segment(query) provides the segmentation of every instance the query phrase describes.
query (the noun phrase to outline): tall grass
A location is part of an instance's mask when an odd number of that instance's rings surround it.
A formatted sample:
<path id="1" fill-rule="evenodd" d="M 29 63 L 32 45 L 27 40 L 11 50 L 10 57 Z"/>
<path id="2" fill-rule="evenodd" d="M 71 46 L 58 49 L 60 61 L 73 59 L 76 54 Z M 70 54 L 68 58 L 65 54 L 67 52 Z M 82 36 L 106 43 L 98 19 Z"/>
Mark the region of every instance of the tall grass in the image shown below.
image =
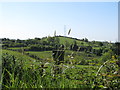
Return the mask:
<path id="1" fill-rule="evenodd" d="M 36 55 L 41 58 L 45 58 L 47 57 L 52 60 L 37 61 L 36 59 L 35 59 L 23 54 L 16 52 L 7 50 L 3 50 L 2 61 L 3 59 L 2 81 L 2 87 L 5 88 L 50 88 L 84 88 L 82 89 L 88 88 L 92 88 L 96 89 L 103 88 L 107 88 L 111 89 L 111 88 L 115 87 L 118 89 L 120 89 L 120 81 L 118 79 L 120 78 L 115 74 L 111 74 L 114 73 L 117 69 L 118 68 L 115 64 L 115 61 L 110 58 L 108 59 L 112 60 L 105 66 L 103 64 L 100 68 L 99 66 L 101 65 L 97 65 L 98 63 L 100 64 L 104 63 L 103 59 L 97 58 L 91 57 L 93 58 L 88 57 L 90 58 L 87 57 L 85 52 L 82 52 L 65 50 L 65 48 L 63 49 L 66 53 L 64 62 L 59 64 L 60 65 L 56 65 L 54 60 L 53 60 L 50 55 L 52 54 L 48 51 L 46 52 L 27 52 Z M 89 66 L 89 63 L 94 63 L 94 65 Z M 119 84 L 114 83 L 116 82 L 119 83 Z M 98 60 L 100 59 L 101 61 Z"/>
<path id="2" fill-rule="evenodd" d="M 72 77 L 70 74 L 71 79 L 70 80 L 66 78 L 66 74 L 64 73 L 69 73 L 69 69 L 71 72 L 71 68 L 67 69 L 67 71 L 63 73 L 61 73 L 55 74 L 53 77 L 53 73 L 51 71 L 52 67 L 54 63 L 49 64 L 49 66 L 44 73 L 42 70 L 44 70 L 41 67 L 37 66 L 34 64 L 33 63 L 33 67 L 29 68 L 27 67 L 25 68 L 24 64 L 18 64 L 20 63 L 20 59 L 18 62 L 18 59 L 13 56 L 12 56 L 8 54 L 4 54 L 3 57 L 3 61 L 7 60 L 7 62 L 3 62 L 3 67 L 2 80 L 4 81 L 2 85 L 3 85 L 3 88 L 19 88 L 17 87 L 22 88 L 47 88 L 45 87 L 50 88 L 61 88 L 80 87 L 81 85 L 76 86 L 75 82 L 73 82 L 75 83 L 71 82 Z M 7 66 L 4 65 L 5 64 L 7 64 Z M 72 72 L 70 73 L 74 73 L 76 72 Z M 65 68 L 67 67 L 62 66 Z M 24 63 L 26 62 L 21 62 Z M 22 61 L 24 61 L 23 59 Z M 14 62 L 15 60 L 15 64 Z M 74 81 L 74 79 L 72 80 Z M 69 84 L 70 83 L 72 84 Z"/>

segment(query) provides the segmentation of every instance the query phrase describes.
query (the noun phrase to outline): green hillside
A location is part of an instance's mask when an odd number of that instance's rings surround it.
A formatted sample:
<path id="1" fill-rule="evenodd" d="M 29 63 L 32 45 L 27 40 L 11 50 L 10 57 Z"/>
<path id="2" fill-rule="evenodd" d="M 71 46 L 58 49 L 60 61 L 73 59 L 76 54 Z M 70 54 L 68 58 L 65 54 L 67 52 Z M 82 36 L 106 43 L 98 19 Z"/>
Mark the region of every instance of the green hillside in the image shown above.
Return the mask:
<path id="1" fill-rule="evenodd" d="M 81 45 L 81 43 L 84 43 L 84 45 L 88 45 L 88 43 L 81 40 L 81 42 L 79 39 L 70 37 L 58 36 L 54 37 L 57 38 L 59 38 L 60 42 L 60 44 L 65 44 L 67 41 L 70 45 L 71 44 L 75 43 L 73 42 L 76 41 L 78 45 Z M 46 40 L 50 37 L 46 37 L 41 40 L 45 41 L 43 40 L 48 41 Z"/>
<path id="2" fill-rule="evenodd" d="M 67 43 L 72 44 L 76 41 L 78 45 L 83 45 L 80 43 L 84 43 L 85 46 L 89 44 L 88 43 L 83 41 L 72 39 L 74 38 L 64 37 L 55 37 L 60 39 L 60 44 L 64 44 Z"/>
<path id="3" fill-rule="evenodd" d="M 28 61 L 26 60 L 31 60 L 34 59 L 30 57 L 19 52 L 7 50 L 2 50 L 2 53 L 8 53 L 15 56 L 15 57 Z"/>
<path id="4" fill-rule="evenodd" d="M 43 59 L 47 59 L 45 60 L 50 59 L 48 60 L 52 59 L 52 51 L 41 51 L 43 52 L 35 51 L 28 51 L 25 53 L 29 53 Z"/>
<path id="5" fill-rule="evenodd" d="M 3 41 L 2 58 L 3 62 L 2 70 L 3 68 L 2 76 L 3 84 L 2 84 L 4 88 L 19 88 L 17 87 L 24 88 L 85 88 L 96 89 L 94 90 L 107 88 L 110 89 L 115 87 L 118 89 L 120 89 L 119 73 L 119 68 L 120 62 L 118 62 L 118 54 L 119 56 L 117 44 L 113 43 L 105 42 L 93 41 L 91 42 L 87 39 L 80 39 L 68 37 L 61 36 L 57 36 L 55 37 L 51 37 L 37 38 L 25 40 L 13 40 L 4 38 Z"/>
<path id="6" fill-rule="evenodd" d="M 16 51 L 6 50 L 2 50 L 2 54 L 4 57 L 4 53 L 6 55 L 7 54 L 12 56 L 10 57 L 14 56 L 17 60 L 18 63 L 22 62 L 25 68 L 26 66 L 27 68 L 30 67 L 31 64 L 35 64 L 36 59 L 35 61 L 35 59 L 30 57 L 26 55 Z"/>

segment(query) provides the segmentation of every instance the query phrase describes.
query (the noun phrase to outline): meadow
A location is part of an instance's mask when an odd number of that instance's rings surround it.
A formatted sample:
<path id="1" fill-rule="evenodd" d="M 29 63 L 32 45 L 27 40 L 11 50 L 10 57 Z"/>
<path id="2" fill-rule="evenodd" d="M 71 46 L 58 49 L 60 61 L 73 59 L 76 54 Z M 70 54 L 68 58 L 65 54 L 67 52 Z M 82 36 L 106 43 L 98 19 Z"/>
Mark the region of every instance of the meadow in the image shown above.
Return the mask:
<path id="1" fill-rule="evenodd" d="M 48 37 L 41 39 L 37 38 L 29 40 L 21 41 L 23 40 L 15 40 L 19 43 L 13 44 L 16 43 L 12 40 L 6 39 L 3 40 L 2 59 L 2 78 L 1 82 L 2 84 L 2 88 L 72 88 L 91 89 L 95 89 L 95 90 L 107 88 L 108 89 L 120 89 L 120 79 L 119 68 L 120 70 L 119 64 L 115 64 L 118 62 L 118 55 L 117 55 L 114 47 L 115 43 L 101 42 L 91 42 L 87 40 L 82 40 L 65 37 L 57 37 L 57 39 L 52 37 Z M 57 62 L 53 57 L 53 51 L 56 50 L 58 51 L 61 50 L 65 52 L 64 55 L 64 59 L 59 65 L 55 63 L 60 61 L 57 57 Z M 55 44 L 59 42 L 59 43 L 61 45 Z"/>

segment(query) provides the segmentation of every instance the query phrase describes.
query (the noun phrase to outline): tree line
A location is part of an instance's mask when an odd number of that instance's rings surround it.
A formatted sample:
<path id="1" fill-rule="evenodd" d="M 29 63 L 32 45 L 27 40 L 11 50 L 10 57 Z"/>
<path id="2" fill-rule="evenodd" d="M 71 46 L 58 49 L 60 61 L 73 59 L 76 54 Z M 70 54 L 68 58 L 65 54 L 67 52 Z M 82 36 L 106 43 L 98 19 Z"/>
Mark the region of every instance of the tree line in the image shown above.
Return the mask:
<path id="1" fill-rule="evenodd" d="M 60 44 L 60 40 L 59 37 L 65 37 L 63 36 L 57 36 L 53 37 L 47 36 L 49 37 L 37 38 L 24 40 L 16 39 L 2 38 L 2 48 L 5 49 L 3 48 L 16 47 L 25 47 L 24 50 L 27 51 L 47 51 L 51 50 L 66 49 L 66 48 L 70 50 L 77 51 L 83 51 L 87 53 L 87 52 L 89 53 L 93 53 L 99 56 L 103 55 L 101 54 L 107 52 L 108 52 L 110 48 L 115 54 L 119 54 L 120 56 L 120 45 L 119 47 L 120 43 L 118 42 L 109 44 L 108 42 L 104 42 L 92 41 L 90 42 L 87 38 L 83 39 L 79 39 L 70 37 L 66 37 L 64 38 L 69 38 L 73 39 L 73 43 L 67 43 L 67 42 L 63 45 L 64 44 Z M 76 41 L 76 40 L 81 41 L 82 41 L 81 44 L 82 45 L 78 45 Z M 101 48 L 95 49 L 93 48 L 93 46 L 99 47 Z M 89 45 L 85 45 L 82 43 L 87 42 L 88 44 Z"/>

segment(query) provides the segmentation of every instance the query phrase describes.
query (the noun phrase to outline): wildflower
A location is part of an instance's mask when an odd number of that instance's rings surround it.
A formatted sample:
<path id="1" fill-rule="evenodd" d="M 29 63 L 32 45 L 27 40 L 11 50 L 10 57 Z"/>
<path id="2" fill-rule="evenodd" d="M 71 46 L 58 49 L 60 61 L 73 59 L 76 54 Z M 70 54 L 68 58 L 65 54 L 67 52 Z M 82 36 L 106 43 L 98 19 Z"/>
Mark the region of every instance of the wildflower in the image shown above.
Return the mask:
<path id="1" fill-rule="evenodd" d="M 115 56 L 112 56 L 112 59 L 115 59 Z"/>
<path id="2" fill-rule="evenodd" d="M 67 56 L 70 57 L 70 55 Z"/>
<path id="3" fill-rule="evenodd" d="M 34 66 L 34 64 L 29 65 L 33 68 Z"/>
<path id="4" fill-rule="evenodd" d="M 40 88 L 43 88 L 42 84 L 41 86 L 40 84 Z"/>
<path id="5" fill-rule="evenodd" d="M 70 67 L 73 68 L 74 68 L 74 66 Z"/>
<path id="6" fill-rule="evenodd" d="M 71 59 L 75 58 L 73 57 L 72 55 Z"/>

